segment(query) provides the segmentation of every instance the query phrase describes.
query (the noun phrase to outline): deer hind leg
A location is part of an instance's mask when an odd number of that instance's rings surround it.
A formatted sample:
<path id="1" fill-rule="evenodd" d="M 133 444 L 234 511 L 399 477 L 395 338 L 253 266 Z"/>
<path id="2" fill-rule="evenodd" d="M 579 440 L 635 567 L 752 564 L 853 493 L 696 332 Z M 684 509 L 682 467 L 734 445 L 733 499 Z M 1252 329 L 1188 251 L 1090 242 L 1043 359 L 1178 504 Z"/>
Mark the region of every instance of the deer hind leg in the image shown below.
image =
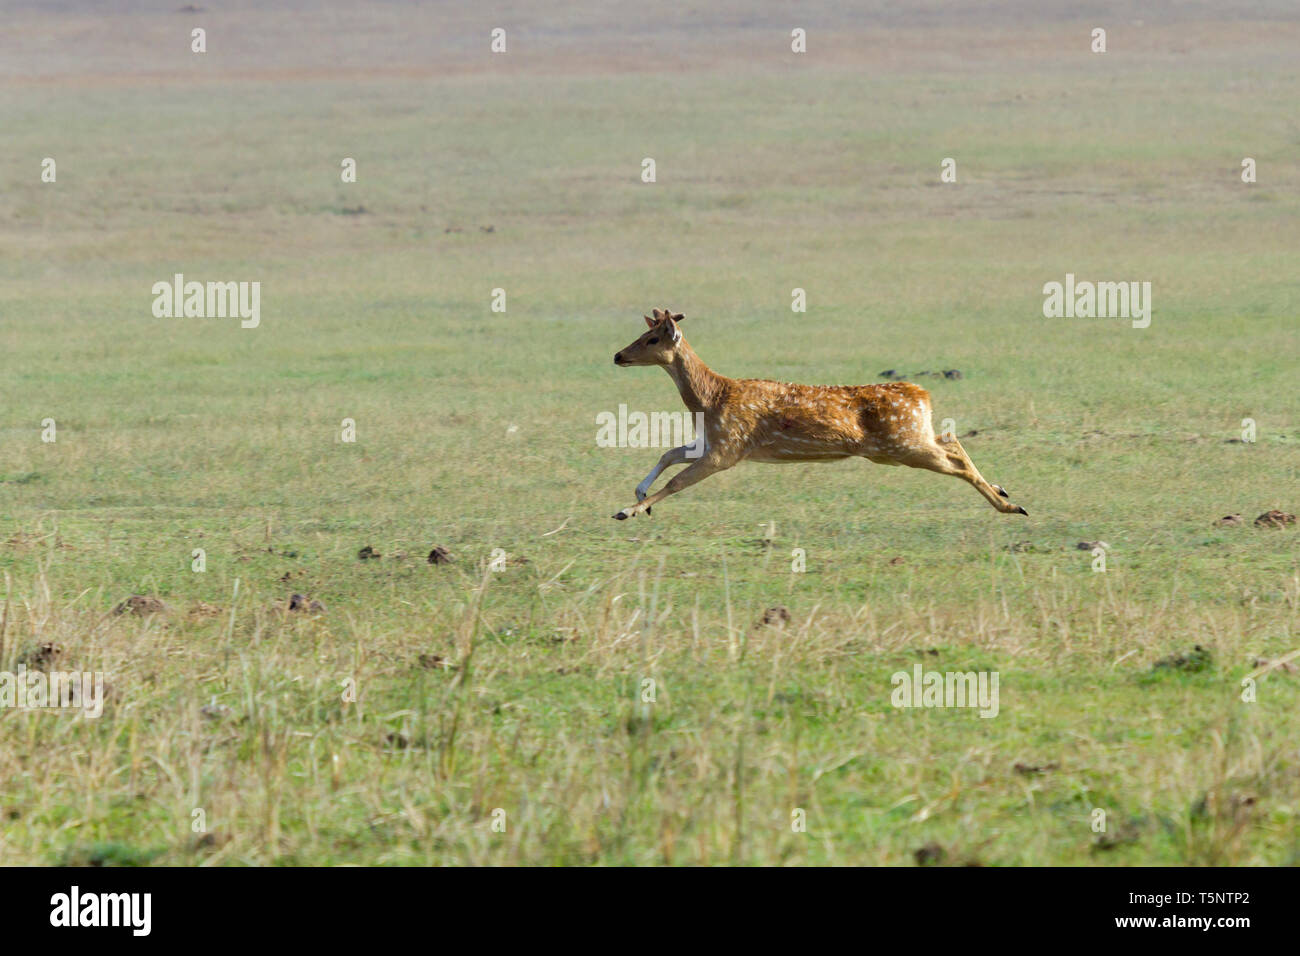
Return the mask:
<path id="1" fill-rule="evenodd" d="M 652 506 L 665 498 L 682 490 L 719 471 L 725 470 L 736 463 L 736 459 L 728 459 L 705 451 L 705 456 L 694 461 L 687 468 L 673 476 L 660 491 L 639 501 L 637 505 L 621 510 L 611 517 L 617 520 L 623 520 L 644 512 L 649 513 Z"/>
<path id="2" fill-rule="evenodd" d="M 896 457 L 903 464 L 957 477 L 972 485 L 994 508 L 1003 513 L 1028 514 L 1023 508 L 1004 500 L 1007 496 L 1005 490 L 988 482 L 981 475 L 958 440 L 954 437 L 946 439 L 937 438 L 932 442 L 907 449 Z"/>

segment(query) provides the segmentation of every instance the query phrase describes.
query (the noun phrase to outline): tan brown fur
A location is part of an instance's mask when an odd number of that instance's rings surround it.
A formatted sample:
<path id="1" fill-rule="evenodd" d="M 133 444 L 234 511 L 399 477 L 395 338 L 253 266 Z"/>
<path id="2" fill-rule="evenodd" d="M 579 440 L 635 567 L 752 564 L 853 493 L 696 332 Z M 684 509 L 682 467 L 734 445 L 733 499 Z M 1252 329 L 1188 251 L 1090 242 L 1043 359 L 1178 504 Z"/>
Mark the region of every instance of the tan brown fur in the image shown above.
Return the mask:
<path id="1" fill-rule="evenodd" d="M 695 458 L 687 455 L 688 445 L 667 452 L 637 489 L 638 503 L 613 515 L 620 520 L 649 510 L 658 501 L 743 460 L 778 463 L 862 457 L 879 464 L 904 465 L 952 475 L 970 483 L 1000 512 L 1025 514 L 1024 509 L 1005 501 L 1005 491 L 983 479 L 956 438 L 941 440 L 933 432 L 929 392 L 907 381 L 857 386 L 814 386 L 753 379 L 730 379 L 711 370 L 688 345 L 678 326 L 684 316 L 655 308 L 653 317 L 644 317 L 649 330 L 615 356 L 616 365 L 660 365 L 671 375 L 688 410 L 704 413 L 704 453 Z M 668 481 L 658 493 L 646 495 L 650 484 L 665 468 L 688 462 L 688 467 Z"/>

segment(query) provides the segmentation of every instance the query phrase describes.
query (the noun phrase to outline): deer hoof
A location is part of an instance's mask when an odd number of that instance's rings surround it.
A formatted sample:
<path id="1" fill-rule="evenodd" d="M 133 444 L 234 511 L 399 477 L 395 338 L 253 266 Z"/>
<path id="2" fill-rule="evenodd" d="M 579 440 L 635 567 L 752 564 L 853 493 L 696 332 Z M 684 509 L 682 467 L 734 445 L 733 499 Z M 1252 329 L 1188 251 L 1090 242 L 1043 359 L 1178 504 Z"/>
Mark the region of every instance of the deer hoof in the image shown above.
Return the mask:
<path id="1" fill-rule="evenodd" d="M 999 495 L 1005 498 L 1010 497 L 1006 491 L 1002 486 L 998 485 L 993 485 L 994 489 L 998 492 Z"/>
<path id="2" fill-rule="evenodd" d="M 628 519 L 629 515 L 622 511 L 621 511 L 612 516 L 616 520 L 623 520 Z"/>
<path id="3" fill-rule="evenodd" d="M 648 506 L 645 510 L 646 515 L 648 515 L 648 516 L 652 514 L 652 506 Z"/>
<path id="4" fill-rule="evenodd" d="M 1021 506 L 1017 506 L 1013 513 L 1017 513 L 1023 515 L 1028 516 L 1028 512 Z"/>

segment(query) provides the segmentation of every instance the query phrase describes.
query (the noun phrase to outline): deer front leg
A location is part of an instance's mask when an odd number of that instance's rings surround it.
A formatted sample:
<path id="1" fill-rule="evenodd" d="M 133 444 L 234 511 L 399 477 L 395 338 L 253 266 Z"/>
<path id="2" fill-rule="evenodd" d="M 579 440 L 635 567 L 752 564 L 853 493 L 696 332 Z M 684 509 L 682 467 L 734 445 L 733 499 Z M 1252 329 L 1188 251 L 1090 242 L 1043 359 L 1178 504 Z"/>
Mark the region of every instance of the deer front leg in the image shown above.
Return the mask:
<path id="1" fill-rule="evenodd" d="M 706 456 L 695 461 L 668 481 L 660 491 L 641 500 L 637 505 L 624 509 L 613 516 L 616 520 L 623 520 L 649 510 L 652 506 L 670 495 L 680 491 L 719 471 L 725 470 L 735 464 L 737 459 L 729 459 L 706 453 Z"/>
<path id="2" fill-rule="evenodd" d="M 656 478 L 666 469 L 685 462 L 691 457 L 690 453 L 694 447 L 693 443 L 670 449 L 664 454 L 646 477 L 636 487 L 635 492 L 638 502 L 646 498 L 650 487 Z"/>

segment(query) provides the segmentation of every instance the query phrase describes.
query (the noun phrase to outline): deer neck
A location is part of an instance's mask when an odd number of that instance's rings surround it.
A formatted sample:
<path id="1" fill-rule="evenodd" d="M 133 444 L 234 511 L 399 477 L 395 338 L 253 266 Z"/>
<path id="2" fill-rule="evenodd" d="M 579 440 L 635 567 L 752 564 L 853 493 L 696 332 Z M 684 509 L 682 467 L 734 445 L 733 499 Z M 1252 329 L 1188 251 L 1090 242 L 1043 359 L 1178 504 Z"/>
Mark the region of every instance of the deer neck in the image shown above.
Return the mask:
<path id="1" fill-rule="evenodd" d="M 683 401 L 689 411 L 695 413 L 712 409 L 720 402 L 726 379 L 709 368 L 688 345 L 684 344 L 678 349 L 673 361 L 666 369 L 676 384 Z"/>

